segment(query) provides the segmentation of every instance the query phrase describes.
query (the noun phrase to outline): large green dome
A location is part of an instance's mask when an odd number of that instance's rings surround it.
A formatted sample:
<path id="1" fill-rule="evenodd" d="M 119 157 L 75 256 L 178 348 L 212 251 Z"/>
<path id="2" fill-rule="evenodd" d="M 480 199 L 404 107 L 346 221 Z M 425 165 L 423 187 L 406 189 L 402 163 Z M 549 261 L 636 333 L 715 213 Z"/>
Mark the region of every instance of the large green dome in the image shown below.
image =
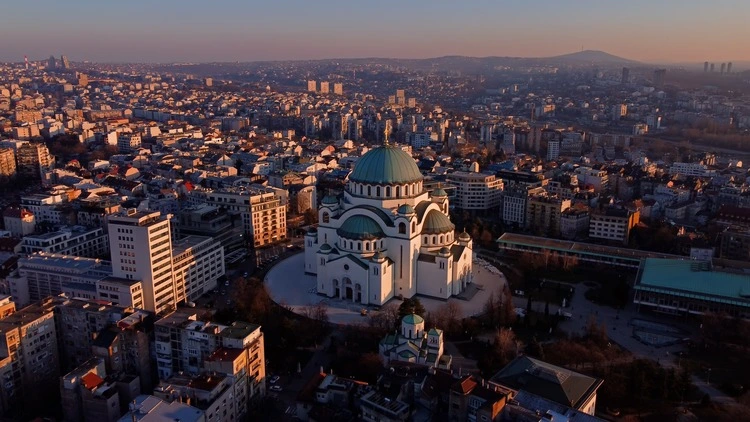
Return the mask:
<path id="1" fill-rule="evenodd" d="M 348 218 L 337 230 L 338 235 L 345 238 L 355 240 L 371 240 L 386 237 L 380 226 L 376 221 L 369 217 L 362 215 L 355 215 Z"/>
<path id="2" fill-rule="evenodd" d="M 397 147 L 386 145 L 374 149 L 368 152 L 358 160 L 352 173 L 350 174 L 349 179 L 355 182 L 361 183 L 378 184 L 399 184 L 415 182 L 424 180 L 415 161 L 408 153 Z"/>
<path id="3" fill-rule="evenodd" d="M 425 234 L 430 234 L 447 233 L 455 230 L 455 227 L 447 216 L 438 210 L 430 210 L 425 217 L 422 233 Z"/>

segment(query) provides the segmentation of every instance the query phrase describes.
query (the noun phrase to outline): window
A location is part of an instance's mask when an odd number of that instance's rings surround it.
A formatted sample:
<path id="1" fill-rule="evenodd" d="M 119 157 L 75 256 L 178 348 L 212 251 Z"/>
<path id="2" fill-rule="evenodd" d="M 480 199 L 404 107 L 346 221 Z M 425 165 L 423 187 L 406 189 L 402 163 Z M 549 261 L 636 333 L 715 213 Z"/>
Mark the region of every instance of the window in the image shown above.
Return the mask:
<path id="1" fill-rule="evenodd" d="M 370 251 L 370 244 L 371 243 L 367 242 L 365 244 L 365 249 L 366 251 Z"/>
<path id="2" fill-rule="evenodd" d="M 378 275 L 379 274 L 379 270 L 376 266 L 373 271 L 374 275 Z"/>
<path id="3" fill-rule="evenodd" d="M 395 191 L 396 193 L 396 197 L 400 197 L 401 195 L 401 187 L 399 186 L 397 186 Z"/>
<path id="4" fill-rule="evenodd" d="M 402 234 L 406 234 L 406 224 L 402 222 L 400 223 L 399 224 L 399 233 Z"/>
<path id="5" fill-rule="evenodd" d="M 412 232 L 416 231 L 416 224 L 413 220 L 412 223 L 411 228 Z"/>
<path id="6" fill-rule="evenodd" d="M 378 185 L 378 187 L 376 187 L 376 197 L 380 197 L 381 195 L 381 189 Z"/>
<path id="7" fill-rule="evenodd" d="M 322 217 L 322 222 L 326 224 L 329 223 L 330 219 L 330 217 L 328 213 L 327 212 L 323 212 Z"/>

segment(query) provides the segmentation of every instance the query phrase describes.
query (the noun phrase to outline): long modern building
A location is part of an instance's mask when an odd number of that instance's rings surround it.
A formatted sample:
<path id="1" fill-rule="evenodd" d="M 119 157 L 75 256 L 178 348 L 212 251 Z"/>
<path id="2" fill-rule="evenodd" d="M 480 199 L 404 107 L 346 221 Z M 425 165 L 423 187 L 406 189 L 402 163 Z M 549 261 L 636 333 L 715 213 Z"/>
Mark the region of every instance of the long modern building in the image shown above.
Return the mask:
<path id="1" fill-rule="evenodd" d="M 750 318 L 750 266 L 747 262 L 716 259 L 712 261 L 706 261 L 650 258 L 645 260 L 641 266 L 634 288 L 635 292 L 634 303 L 641 309 L 649 309 L 653 311 L 678 315 L 700 315 L 706 313 L 724 313 L 737 317 Z"/>
<path id="2" fill-rule="evenodd" d="M 65 255 L 96 258 L 109 256 L 109 243 L 107 235 L 102 228 L 87 229 L 80 226 L 74 226 L 54 232 L 25 236 L 22 241 L 21 248 L 23 253 L 30 254 L 37 252 L 45 252 Z"/>
<path id="3" fill-rule="evenodd" d="M 173 262 L 175 284 L 184 285 L 185 293 L 188 300 L 195 300 L 207 292 L 216 288 L 218 279 L 225 274 L 224 248 L 216 239 L 202 236 L 189 236 L 174 241 Z"/>

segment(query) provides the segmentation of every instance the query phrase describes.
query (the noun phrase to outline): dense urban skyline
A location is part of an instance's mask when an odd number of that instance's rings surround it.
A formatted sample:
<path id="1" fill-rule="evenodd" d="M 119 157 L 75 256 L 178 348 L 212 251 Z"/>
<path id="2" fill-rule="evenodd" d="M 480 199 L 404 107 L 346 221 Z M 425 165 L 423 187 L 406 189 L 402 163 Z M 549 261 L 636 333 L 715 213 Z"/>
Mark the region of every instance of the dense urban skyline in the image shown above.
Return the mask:
<path id="1" fill-rule="evenodd" d="M 741 19 L 750 12 L 750 4 L 738 1 L 722 0 L 717 2 L 681 1 L 648 2 L 644 0 L 618 3 L 585 1 L 563 2 L 544 0 L 532 4 L 521 2 L 431 2 L 428 7 L 392 1 L 356 4 L 331 0 L 313 3 L 281 1 L 261 4 L 232 1 L 207 2 L 187 1 L 182 2 L 166 1 L 153 5 L 140 1 L 117 4 L 86 1 L 70 4 L 47 0 L 33 3 L 17 2 L 6 5 L 0 27 L 0 38 L 15 40 L 0 52 L 0 61 L 21 61 L 24 55 L 37 60 L 64 51 L 71 59 L 101 62 L 245 61 L 369 57 L 422 58 L 450 55 L 542 57 L 558 55 L 586 49 L 601 50 L 630 59 L 653 63 L 662 62 L 744 61 L 750 59 L 743 43 L 734 41 L 750 38 L 750 30 Z"/>

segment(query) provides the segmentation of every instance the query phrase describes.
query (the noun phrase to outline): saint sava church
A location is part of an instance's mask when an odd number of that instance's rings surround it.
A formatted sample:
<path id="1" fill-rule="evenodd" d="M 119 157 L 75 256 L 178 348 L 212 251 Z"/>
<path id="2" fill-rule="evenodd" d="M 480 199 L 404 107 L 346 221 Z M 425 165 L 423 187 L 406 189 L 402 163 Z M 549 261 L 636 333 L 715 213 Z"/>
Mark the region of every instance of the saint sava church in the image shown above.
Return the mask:
<path id="1" fill-rule="evenodd" d="M 423 186 L 423 178 L 414 159 L 400 148 L 387 144 L 369 151 L 358 160 L 341 197 L 326 196 L 321 203 L 318 228 L 307 233 L 305 239 L 305 273 L 317 275 L 317 293 L 330 297 L 348 300 L 365 305 L 382 305 L 394 297 L 410 298 L 416 294 L 443 299 L 459 294 L 472 282 L 472 240 L 466 232 L 457 234 L 448 216 L 449 202 L 446 192 L 439 188 L 427 193 Z"/>

